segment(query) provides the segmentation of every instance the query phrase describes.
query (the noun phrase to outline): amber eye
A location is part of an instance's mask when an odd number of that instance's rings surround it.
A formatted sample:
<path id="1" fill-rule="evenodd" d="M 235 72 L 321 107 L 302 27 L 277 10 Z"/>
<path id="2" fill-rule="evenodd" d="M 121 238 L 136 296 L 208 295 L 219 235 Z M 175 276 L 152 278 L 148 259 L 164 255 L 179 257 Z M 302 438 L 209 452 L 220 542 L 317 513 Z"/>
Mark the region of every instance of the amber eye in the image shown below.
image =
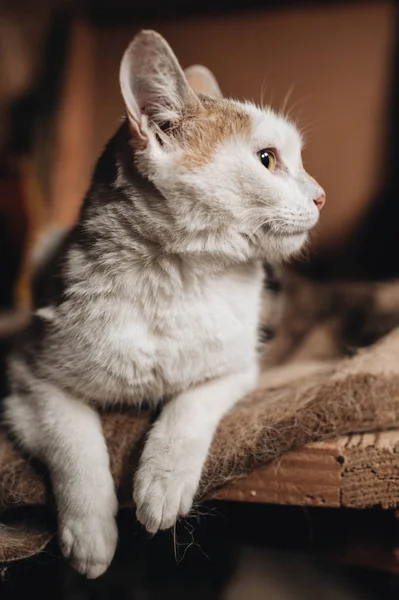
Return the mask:
<path id="1" fill-rule="evenodd" d="M 273 172 L 275 170 L 277 161 L 276 157 L 273 151 L 269 149 L 264 149 L 260 151 L 257 154 L 260 160 L 264 167 L 266 167 L 269 171 Z"/>

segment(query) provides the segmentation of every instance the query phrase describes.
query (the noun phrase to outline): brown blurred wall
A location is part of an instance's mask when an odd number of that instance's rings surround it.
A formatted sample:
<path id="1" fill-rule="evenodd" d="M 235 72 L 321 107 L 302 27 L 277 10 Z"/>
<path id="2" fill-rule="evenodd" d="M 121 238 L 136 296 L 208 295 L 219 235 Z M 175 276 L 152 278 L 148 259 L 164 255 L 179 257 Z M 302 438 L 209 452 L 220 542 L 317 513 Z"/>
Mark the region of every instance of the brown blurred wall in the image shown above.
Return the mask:
<path id="1" fill-rule="evenodd" d="M 395 20 L 393 2 L 379 1 L 370 3 L 348 3 L 338 6 L 318 7 L 310 6 L 250 12 L 223 16 L 145 23 L 145 27 L 155 28 L 168 39 L 184 67 L 194 63 L 203 63 L 214 71 L 225 94 L 268 102 L 279 108 L 290 89 L 294 86 L 287 106 L 308 132 L 304 160 L 307 168 L 326 189 L 328 201 L 315 242 L 318 248 L 341 242 L 351 229 L 378 187 L 382 174 L 385 124 Z M 107 139 L 115 129 L 123 110 L 118 87 L 118 67 L 122 52 L 137 28 L 129 26 L 101 30 L 97 32 L 94 112 L 93 163 Z"/>

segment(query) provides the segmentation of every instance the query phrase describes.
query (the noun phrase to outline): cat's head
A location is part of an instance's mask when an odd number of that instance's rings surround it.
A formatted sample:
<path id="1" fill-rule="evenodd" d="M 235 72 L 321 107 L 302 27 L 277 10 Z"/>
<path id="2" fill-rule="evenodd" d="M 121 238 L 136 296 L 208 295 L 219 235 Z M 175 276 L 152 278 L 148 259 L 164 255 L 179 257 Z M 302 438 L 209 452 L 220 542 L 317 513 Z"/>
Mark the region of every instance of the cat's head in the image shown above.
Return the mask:
<path id="1" fill-rule="evenodd" d="M 304 170 L 301 157 L 302 139 L 296 127 L 284 117 L 268 109 L 261 109 L 250 103 L 222 98 L 216 82 L 207 70 L 184 73 L 170 47 L 160 35 L 151 31 L 143 31 L 135 38 L 126 51 L 121 64 L 120 82 L 127 113 L 136 163 L 139 169 L 164 196 L 163 214 L 168 216 L 172 231 L 168 243 L 171 251 L 205 253 L 236 260 L 246 260 L 257 257 L 273 260 L 289 257 L 303 246 L 310 230 L 318 221 L 320 209 L 325 201 L 324 191 Z M 199 74 L 209 95 L 195 94 L 186 77 L 192 80 Z"/>

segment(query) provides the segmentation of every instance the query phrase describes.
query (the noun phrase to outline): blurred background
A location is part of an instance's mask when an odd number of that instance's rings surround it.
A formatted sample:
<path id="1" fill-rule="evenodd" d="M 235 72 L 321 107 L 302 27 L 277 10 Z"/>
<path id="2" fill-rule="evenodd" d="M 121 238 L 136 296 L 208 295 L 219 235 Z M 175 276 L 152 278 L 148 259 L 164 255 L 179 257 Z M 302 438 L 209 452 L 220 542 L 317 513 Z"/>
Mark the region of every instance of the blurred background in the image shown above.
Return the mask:
<path id="1" fill-rule="evenodd" d="M 399 35 L 398 2 L 383 0 L 366 1 L 234 0 L 176 0 L 160 3 L 155 0 L 0 0 L 0 307 L 5 325 L 11 308 L 29 306 L 33 246 L 46 227 L 72 226 L 89 183 L 93 167 L 107 139 L 115 132 L 123 111 L 118 85 L 118 72 L 122 51 L 135 33 L 143 27 L 156 29 L 168 40 L 184 67 L 200 62 L 213 70 L 225 95 L 255 100 L 279 108 L 283 105 L 305 134 L 304 161 L 307 169 L 325 188 L 328 200 L 310 249 L 309 259 L 294 267 L 312 278 L 327 281 L 339 279 L 385 281 L 399 276 L 398 246 L 399 232 Z M 379 591 L 375 596 L 369 578 L 360 598 L 397 598 L 398 586 L 393 579 L 372 579 Z M 262 595 L 248 597 L 297 598 L 278 591 L 270 592 L 272 583 L 265 581 Z M 74 589 L 65 598 L 111 598 Z M 114 589 L 113 598 L 160 597 L 128 593 L 117 596 Z M 234 598 L 241 598 L 248 589 L 245 577 L 243 586 Z M 327 598 L 321 591 L 303 598 Z M 41 567 L 40 577 L 48 577 L 47 567 Z M 208 576 L 200 569 L 193 578 Z M 249 564 L 259 564 L 252 554 Z M 260 576 L 256 566 L 254 577 L 257 582 Z M 337 598 L 346 598 L 343 592 L 337 592 Z"/>
<path id="2" fill-rule="evenodd" d="M 301 267 L 317 277 L 388 278 L 399 274 L 394 250 L 399 226 L 397 202 L 398 111 L 397 3 L 392 1 L 274 1 L 204 0 L 200 3 L 178 0 L 158 6 L 157 0 L 128 2 L 124 0 L 39 0 L 2 0 L 0 7 L 0 132 L 1 166 L 0 174 L 1 308 L 9 307 L 14 300 L 24 306 L 29 300 L 27 251 L 45 224 L 66 225 L 73 223 L 90 179 L 92 168 L 104 145 L 118 125 L 123 109 L 118 86 L 118 67 L 123 50 L 136 31 L 142 27 L 156 28 L 170 43 L 184 66 L 201 62 L 214 71 L 224 94 L 285 107 L 304 131 L 307 145 L 303 156 L 307 169 L 326 188 L 328 200 L 318 229 L 313 238 L 311 260 Z"/>

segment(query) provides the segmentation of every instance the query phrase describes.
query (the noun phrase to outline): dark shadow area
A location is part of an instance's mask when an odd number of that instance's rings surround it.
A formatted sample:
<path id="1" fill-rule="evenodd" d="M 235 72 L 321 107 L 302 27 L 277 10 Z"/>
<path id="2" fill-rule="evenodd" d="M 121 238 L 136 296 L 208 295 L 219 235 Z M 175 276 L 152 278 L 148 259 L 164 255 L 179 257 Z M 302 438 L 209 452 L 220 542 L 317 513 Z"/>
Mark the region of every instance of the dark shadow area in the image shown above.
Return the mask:
<path id="1" fill-rule="evenodd" d="M 3 567 L 0 591 L 2 600 L 21 600 L 29 594 L 40 595 L 43 599 L 82 600 L 169 599 L 214 599 L 239 597 L 233 595 L 238 574 L 245 573 L 250 591 L 254 576 L 263 597 L 279 600 L 279 595 L 268 596 L 268 591 L 275 582 L 288 589 L 297 588 L 298 600 L 334 599 L 395 600 L 399 589 L 399 576 L 363 567 L 350 566 L 351 539 L 355 539 L 366 548 L 378 548 L 378 542 L 384 542 L 384 548 L 394 547 L 398 540 L 398 534 L 393 515 L 387 512 L 316 509 L 235 503 L 208 503 L 200 509 L 206 516 L 178 523 L 175 532 L 163 532 L 151 538 L 138 526 L 131 511 L 122 511 L 119 517 L 120 541 L 116 557 L 108 572 L 98 580 L 88 581 L 74 572 L 60 556 L 55 543 L 39 556 Z M 255 573 L 255 566 L 259 561 L 262 566 L 262 574 Z"/>

